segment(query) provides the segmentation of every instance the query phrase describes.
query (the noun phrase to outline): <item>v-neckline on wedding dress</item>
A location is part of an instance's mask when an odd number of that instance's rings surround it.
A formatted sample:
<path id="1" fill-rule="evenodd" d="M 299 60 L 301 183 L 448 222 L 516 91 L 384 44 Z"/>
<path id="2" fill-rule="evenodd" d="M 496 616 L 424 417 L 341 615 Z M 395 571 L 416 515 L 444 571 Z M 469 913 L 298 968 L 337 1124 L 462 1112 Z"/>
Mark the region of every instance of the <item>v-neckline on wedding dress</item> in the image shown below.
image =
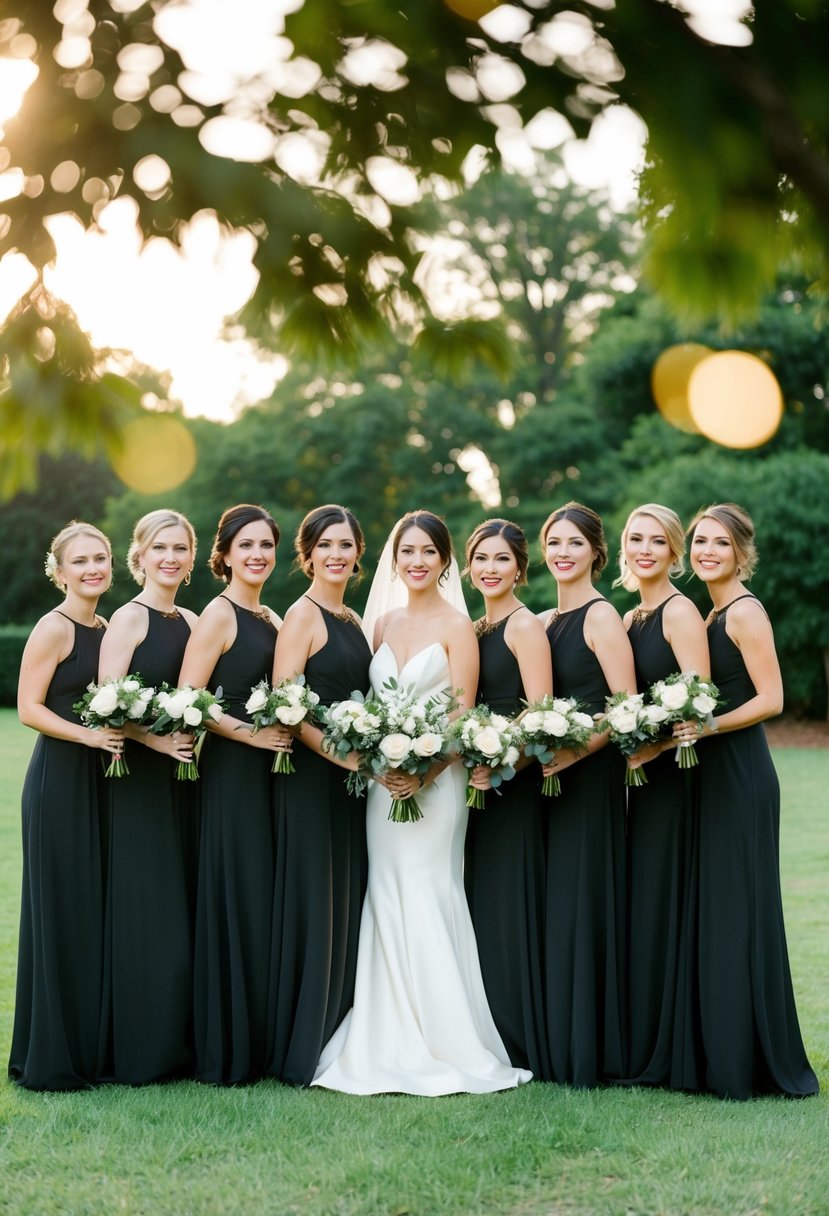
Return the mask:
<path id="1" fill-rule="evenodd" d="M 387 641 L 383 641 L 375 652 L 375 656 L 379 653 L 382 648 L 386 647 L 394 663 L 398 679 L 401 679 L 404 673 L 414 661 L 414 660 L 436 647 L 440 648 L 445 655 L 445 650 L 441 643 L 437 642 L 431 643 L 417 651 L 401 666 L 397 657 L 391 646 Z"/>

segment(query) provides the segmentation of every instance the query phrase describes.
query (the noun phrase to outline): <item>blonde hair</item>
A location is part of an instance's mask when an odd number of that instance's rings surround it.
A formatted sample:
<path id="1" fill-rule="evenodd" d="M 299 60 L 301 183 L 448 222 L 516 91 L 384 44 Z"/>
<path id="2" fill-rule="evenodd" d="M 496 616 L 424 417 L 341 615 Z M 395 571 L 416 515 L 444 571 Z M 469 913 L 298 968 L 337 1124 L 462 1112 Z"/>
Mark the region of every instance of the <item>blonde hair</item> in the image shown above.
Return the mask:
<path id="1" fill-rule="evenodd" d="M 135 581 L 140 585 L 144 584 L 146 576 L 139 560 L 161 530 L 169 527 L 180 526 L 186 531 L 189 539 L 192 559 L 196 557 L 196 538 L 192 523 L 182 514 L 169 508 L 161 508 L 152 511 L 143 516 L 135 525 L 131 542 L 127 556 L 127 566 Z"/>
<path id="2" fill-rule="evenodd" d="M 753 521 L 747 511 L 737 504 L 730 503 L 712 505 L 698 511 L 688 529 L 688 535 L 692 535 L 699 523 L 706 518 L 712 518 L 726 530 L 732 542 L 737 560 L 736 574 L 739 581 L 748 582 L 755 571 L 759 560 L 755 542 L 755 530 Z"/>
<path id="3" fill-rule="evenodd" d="M 98 538 L 104 545 L 112 560 L 111 543 L 104 533 L 94 526 L 82 521 L 72 520 L 54 536 L 46 556 L 44 567 L 46 575 L 55 586 L 65 595 L 67 589 L 65 584 L 58 577 L 58 569 L 61 567 L 66 550 L 70 543 L 78 537 L 85 535 Z"/>
<path id="4" fill-rule="evenodd" d="M 673 558 L 669 571 L 669 577 L 676 577 L 684 573 L 685 535 L 682 523 L 676 512 L 669 508 L 660 504 L 648 503 L 640 506 L 631 511 L 624 526 L 621 538 L 619 556 L 619 575 L 614 581 L 612 587 L 623 586 L 627 591 L 635 592 L 639 590 L 640 580 L 628 567 L 624 552 L 631 524 L 634 518 L 641 515 L 653 518 L 663 530 Z"/>

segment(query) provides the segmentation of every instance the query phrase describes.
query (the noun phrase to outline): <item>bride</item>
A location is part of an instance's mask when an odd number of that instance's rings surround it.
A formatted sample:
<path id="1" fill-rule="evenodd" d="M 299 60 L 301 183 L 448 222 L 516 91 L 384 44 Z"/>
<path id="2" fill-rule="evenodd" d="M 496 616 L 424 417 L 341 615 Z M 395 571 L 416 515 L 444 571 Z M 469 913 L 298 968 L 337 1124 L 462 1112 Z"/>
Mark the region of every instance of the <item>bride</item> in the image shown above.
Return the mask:
<path id="1" fill-rule="evenodd" d="M 464 892 L 462 869 L 467 815 L 464 771 L 458 764 L 435 764 L 423 778 L 396 772 L 370 784 L 367 813 L 369 874 L 360 932 L 354 1005 L 323 1051 L 313 1084 L 353 1094 L 400 1092 L 431 1096 L 463 1092 L 487 1092 L 509 1088 L 531 1079 L 530 1072 L 512 1068 L 487 1006 L 474 934 Z M 421 699 L 451 688 L 463 710 L 474 704 L 478 670 L 478 643 L 465 610 L 448 530 L 442 520 L 427 511 L 409 513 L 398 523 L 383 554 L 367 606 L 365 628 L 372 628 L 375 653 L 369 672 L 374 692 L 392 677 L 404 686 L 413 685 Z M 390 797 L 416 797 L 424 818 L 411 824 L 388 821 Z M 405 605 L 382 611 L 395 597 Z"/>

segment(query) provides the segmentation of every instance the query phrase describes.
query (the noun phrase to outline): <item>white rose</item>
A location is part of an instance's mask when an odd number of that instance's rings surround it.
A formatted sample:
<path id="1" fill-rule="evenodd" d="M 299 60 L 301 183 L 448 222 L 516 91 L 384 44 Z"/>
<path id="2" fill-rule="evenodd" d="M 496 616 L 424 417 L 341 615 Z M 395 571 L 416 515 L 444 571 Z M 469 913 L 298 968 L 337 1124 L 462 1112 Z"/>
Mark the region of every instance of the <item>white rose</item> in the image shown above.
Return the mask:
<path id="1" fill-rule="evenodd" d="M 665 721 L 669 716 L 668 711 L 658 705 L 644 706 L 643 713 L 643 717 L 646 722 L 650 724 L 659 724 Z"/>
<path id="2" fill-rule="evenodd" d="M 126 692 L 131 692 L 138 691 L 141 686 L 140 682 L 132 678 L 127 678 L 122 681 L 121 685 L 121 689 Z"/>
<path id="3" fill-rule="evenodd" d="M 564 715 L 550 711 L 544 714 L 544 728 L 545 732 L 557 738 L 561 738 L 567 734 L 569 727 L 567 719 Z"/>
<path id="4" fill-rule="evenodd" d="M 633 733 L 637 727 L 637 714 L 632 710 L 612 710 L 608 715 L 608 720 L 615 731 L 622 734 Z"/>
<path id="5" fill-rule="evenodd" d="M 284 687 L 282 691 L 289 702 L 293 704 L 297 704 L 301 701 L 303 694 L 303 687 L 296 684 L 289 684 Z"/>
<path id="6" fill-rule="evenodd" d="M 348 718 L 353 718 L 364 713 L 363 703 L 352 700 L 347 700 L 339 703 L 333 707 L 330 712 L 331 719 L 336 722 L 340 722 Z"/>
<path id="7" fill-rule="evenodd" d="M 473 742 L 476 749 L 486 756 L 492 758 L 496 757 L 501 752 L 501 739 L 497 730 L 492 726 L 486 726 L 475 733 L 473 737 Z"/>
<path id="8" fill-rule="evenodd" d="M 397 767 L 405 760 L 412 750 L 412 742 L 407 735 L 400 733 L 393 733 L 384 737 L 379 744 L 379 750 L 392 767 Z"/>
<path id="9" fill-rule="evenodd" d="M 520 758 L 520 753 L 517 748 L 510 746 L 507 750 L 504 757 L 504 764 L 510 766 L 514 766 Z"/>
<path id="10" fill-rule="evenodd" d="M 201 725 L 203 719 L 201 711 L 192 705 L 184 707 L 183 715 L 183 719 L 186 725 L 195 727 Z"/>
<path id="11" fill-rule="evenodd" d="M 310 705 L 315 706 L 319 703 L 320 699 L 319 695 L 314 692 L 309 690 L 306 697 L 307 701 Z"/>
<path id="12" fill-rule="evenodd" d="M 305 711 L 304 706 L 293 704 L 280 707 L 276 709 L 275 714 L 276 719 L 283 724 L 288 726 L 298 724 L 305 716 Z"/>
<path id="13" fill-rule="evenodd" d="M 580 711 L 577 711 L 571 714 L 571 721 L 575 724 L 592 729 L 594 725 L 594 720 L 590 715 Z"/>
<path id="14" fill-rule="evenodd" d="M 177 719 L 182 718 L 187 705 L 186 697 L 180 692 L 168 697 L 165 707 L 166 711 L 172 719 Z"/>
<path id="15" fill-rule="evenodd" d="M 208 707 L 207 712 L 214 722 L 218 722 L 223 715 L 223 711 L 220 705 L 216 703 L 213 703 Z"/>
<path id="16" fill-rule="evenodd" d="M 511 723 L 510 719 L 499 714 L 493 713 L 490 717 L 491 724 L 494 729 L 500 732 L 504 732 L 510 727 Z"/>
<path id="17" fill-rule="evenodd" d="M 557 713 L 566 715 L 572 707 L 572 702 L 564 698 L 554 698 L 552 707 L 553 711 Z"/>
<path id="18" fill-rule="evenodd" d="M 93 713 L 105 717 L 113 713 L 118 704 L 118 696 L 113 684 L 107 684 L 100 688 L 91 701 L 89 705 L 89 710 Z"/>
<path id="19" fill-rule="evenodd" d="M 528 733 L 537 733 L 543 729 L 543 713 L 536 711 L 525 714 L 521 721 L 520 726 L 524 728 Z"/>
<path id="20" fill-rule="evenodd" d="M 413 739 L 412 749 L 415 754 L 420 757 L 430 757 L 440 752 L 443 740 L 441 736 L 433 732 L 425 732 Z"/>
<path id="21" fill-rule="evenodd" d="M 688 697 L 688 689 L 683 683 L 679 682 L 671 685 L 666 685 L 661 695 L 660 699 L 663 705 L 669 710 L 679 710 L 686 704 Z"/>
<path id="22" fill-rule="evenodd" d="M 701 715 L 707 715 L 713 712 L 717 704 L 715 700 L 707 694 L 701 693 L 692 699 L 691 703 L 694 709 Z"/>
<path id="23" fill-rule="evenodd" d="M 413 715 L 409 714 L 404 720 L 402 724 L 402 729 L 406 734 L 413 735 L 417 734 L 417 722 Z"/>
<path id="24" fill-rule="evenodd" d="M 127 713 L 128 718 L 132 720 L 138 721 L 143 718 L 147 711 L 152 698 L 149 695 L 148 697 L 138 698 L 129 709 Z"/>
<path id="25" fill-rule="evenodd" d="M 352 720 L 353 729 L 358 733 L 365 736 L 370 734 L 378 728 L 379 722 L 378 718 L 374 715 L 363 713 L 359 713 Z"/>
<path id="26" fill-rule="evenodd" d="M 256 688 L 251 694 L 245 704 L 245 708 L 248 713 L 252 714 L 261 710 L 265 707 L 268 699 L 268 695 L 264 689 Z"/>

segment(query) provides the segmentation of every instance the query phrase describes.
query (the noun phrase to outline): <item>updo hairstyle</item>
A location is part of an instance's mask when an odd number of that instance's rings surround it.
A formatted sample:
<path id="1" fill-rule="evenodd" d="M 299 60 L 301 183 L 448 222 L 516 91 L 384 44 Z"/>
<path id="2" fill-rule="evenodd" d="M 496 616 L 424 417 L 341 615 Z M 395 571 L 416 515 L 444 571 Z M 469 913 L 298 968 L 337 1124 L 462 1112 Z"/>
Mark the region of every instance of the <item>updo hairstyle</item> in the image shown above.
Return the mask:
<path id="1" fill-rule="evenodd" d="M 475 551 L 480 543 L 489 538 L 498 536 L 503 537 L 505 545 L 512 553 L 517 563 L 518 571 L 517 585 L 526 585 L 529 562 L 529 551 L 527 539 L 523 530 L 513 522 L 499 518 L 483 520 L 470 535 L 465 548 L 465 559 L 466 567 L 463 573 L 468 574 Z"/>
<path id="2" fill-rule="evenodd" d="M 244 527 L 254 522 L 262 521 L 269 525 L 276 547 L 281 535 L 277 523 L 266 509 L 258 505 L 250 504 L 238 504 L 225 510 L 219 521 L 208 562 L 209 567 L 214 576 L 221 581 L 229 582 L 232 576 L 226 564 L 225 559 L 236 536 Z"/>
<path id="3" fill-rule="evenodd" d="M 699 523 L 706 518 L 712 518 L 727 532 L 733 545 L 737 562 L 737 578 L 742 582 L 749 582 L 758 565 L 758 554 L 755 542 L 755 530 L 753 520 L 744 508 L 734 503 L 713 504 L 698 511 L 688 529 L 688 535 L 692 536 Z"/>
<path id="4" fill-rule="evenodd" d="M 135 580 L 141 587 L 145 584 L 146 574 L 140 563 L 140 559 L 153 542 L 160 531 L 168 527 L 181 526 L 187 533 L 190 545 L 191 559 L 195 559 L 197 543 L 193 526 L 183 514 L 169 508 L 159 508 L 144 515 L 136 522 L 127 556 L 127 567 Z"/>
<path id="5" fill-rule="evenodd" d="M 359 561 L 365 550 L 365 541 L 363 532 L 357 519 L 348 508 L 335 504 L 326 504 L 309 511 L 300 523 L 294 538 L 294 544 L 297 555 L 296 564 L 309 579 L 313 577 L 312 552 L 324 532 L 331 526 L 342 523 L 347 525 L 351 530 L 357 550 L 357 560 L 354 567 L 353 575 L 359 575 L 361 571 Z"/>
<path id="6" fill-rule="evenodd" d="M 601 517 L 588 506 L 572 501 L 550 513 L 541 530 L 540 537 L 542 552 L 546 550 L 547 536 L 553 524 L 562 521 L 568 521 L 574 523 L 584 535 L 593 550 L 594 555 L 591 570 L 592 581 L 597 581 L 608 560 L 608 548 Z"/>
<path id="7" fill-rule="evenodd" d="M 633 519 L 638 516 L 647 516 L 655 520 L 664 533 L 673 558 L 669 571 L 670 577 L 677 577 L 684 572 L 685 532 L 679 516 L 671 509 L 659 504 L 648 503 L 638 507 L 631 511 L 624 526 L 621 538 L 619 556 L 619 575 L 613 582 L 613 587 L 621 586 L 634 593 L 639 589 L 640 580 L 627 565 L 624 551 Z"/>
<path id="8" fill-rule="evenodd" d="M 68 545 L 79 536 L 86 535 L 100 540 L 112 559 L 112 553 L 110 541 L 103 532 L 94 526 L 84 522 L 73 520 L 60 530 L 52 541 L 44 563 L 44 569 L 47 576 L 54 585 L 65 595 L 67 589 L 65 584 L 58 578 L 58 570 L 61 566 Z"/>

